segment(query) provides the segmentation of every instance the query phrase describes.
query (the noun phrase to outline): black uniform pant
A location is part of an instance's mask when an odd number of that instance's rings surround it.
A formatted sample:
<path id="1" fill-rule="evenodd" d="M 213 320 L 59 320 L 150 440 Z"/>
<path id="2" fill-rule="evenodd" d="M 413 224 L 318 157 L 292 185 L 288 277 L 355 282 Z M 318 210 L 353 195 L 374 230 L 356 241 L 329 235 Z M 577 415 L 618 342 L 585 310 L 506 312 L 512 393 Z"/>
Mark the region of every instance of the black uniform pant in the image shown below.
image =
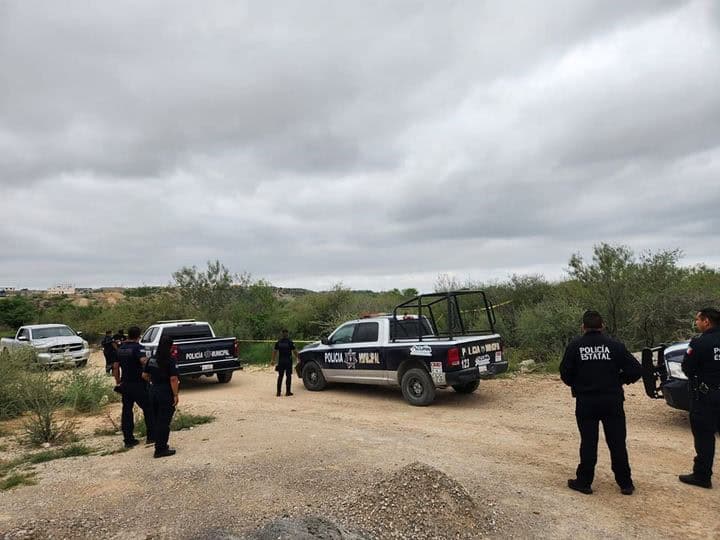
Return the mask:
<path id="1" fill-rule="evenodd" d="M 599 435 L 599 424 L 602 423 L 611 459 L 611 465 L 617 484 L 623 487 L 632 485 L 631 473 L 626 445 L 626 422 L 622 396 L 606 395 L 599 396 L 579 396 L 576 401 L 576 418 L 581 438 L 580 453 L 580 463 L 577 468 L 576 474 L 578 481 L 588 486 L 592 484 L 594 477 L 594 471 L 597 460 L 597 454 Z"/>
<path id="2" fill-rule="evenodd" d="M 168 449 L 168 444 L 170 429 L 170 424 L 175 411 L 173 403 L 173 393 L 170 384 L 153 384 L 150 390 L 153 415 L 155 419 L 154 440 L 155 438 L 155 451 L 160 452 Z"/>
<path id="3" fill-rule="evenodd" d="M 720 390 L 714 390 L 708 394 L 701 394 L 691 402 L 690 421 L 696 454 L 693 470 L 694 475 L 700 478 L 709 480 L 711 476 L 715 451 L 715 434 L 720 431 Z"/>
<path id="4" fill-rule="evenodd" d="M 137 404 L 143 412 L 145 422 L 147 429 L 147 438 L 152 440 L 154 437 L 154 420 L 149 400 L 148 385 L 142 382 L 122 382 L 122 404 L 121 427 L 126 445 L 135 440 L 134 433 L 134 415 L 133 413 L 134 405 Z"/>
<path id="5" fill-rule="evenodd" d="M 277 386 L 277 394 L 281 393 L 282 382 L 283 380 L 283 376 L 285 376 L 286 386 L 286 393 L 291 393 L 292 363 L 287 363 L 279 362 L 276 368 L 277 373 L 278 371 Z"/>

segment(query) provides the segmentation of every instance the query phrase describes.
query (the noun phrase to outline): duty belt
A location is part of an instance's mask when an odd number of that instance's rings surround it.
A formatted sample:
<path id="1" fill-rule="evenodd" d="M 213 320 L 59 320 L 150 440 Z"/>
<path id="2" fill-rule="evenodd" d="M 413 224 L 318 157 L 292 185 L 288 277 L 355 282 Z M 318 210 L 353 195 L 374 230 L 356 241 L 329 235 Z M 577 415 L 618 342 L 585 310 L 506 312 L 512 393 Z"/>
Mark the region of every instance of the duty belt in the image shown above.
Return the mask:
<path id="1" fill-rule="evenodd" d="M 711 391 L 720 389 L 720 386 L 716 385 L 709 385 L 703 382 L 701 383 L 700 383 L 698 387 L 698 391 L 703 394 L 707 394 Z"/>

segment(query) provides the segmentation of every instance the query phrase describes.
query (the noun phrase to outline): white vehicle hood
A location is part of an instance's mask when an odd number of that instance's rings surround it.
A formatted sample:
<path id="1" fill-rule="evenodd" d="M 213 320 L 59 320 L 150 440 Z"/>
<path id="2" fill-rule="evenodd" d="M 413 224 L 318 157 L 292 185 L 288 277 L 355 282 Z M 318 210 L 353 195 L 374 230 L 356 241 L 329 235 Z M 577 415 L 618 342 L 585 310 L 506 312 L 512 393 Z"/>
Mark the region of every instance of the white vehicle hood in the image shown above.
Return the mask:
<path id="1" fill-rule="evenodd" d="M 78 336 L 64 336 L 62 337 L 55 337 L 40 339 L 33 339 L 32 344 L 37 347 L 45 348 L 50 347 L 65 345 L 69 345 L 82 344 L 84 339 Z"/>

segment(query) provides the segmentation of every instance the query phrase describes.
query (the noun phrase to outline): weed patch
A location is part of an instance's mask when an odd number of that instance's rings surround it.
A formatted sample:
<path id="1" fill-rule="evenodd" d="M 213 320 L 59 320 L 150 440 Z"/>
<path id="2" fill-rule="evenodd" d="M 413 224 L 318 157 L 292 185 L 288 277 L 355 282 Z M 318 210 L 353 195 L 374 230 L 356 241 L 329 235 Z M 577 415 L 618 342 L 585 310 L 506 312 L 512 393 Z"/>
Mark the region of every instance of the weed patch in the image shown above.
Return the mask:
<path id="1" fill-rule="evenodd" d="M 98 373 L 90 373 L 78 370 L 72 372 L 65 377 L 61 383 L 63 403 L 78 412 L 98 412 L 105 404 L 119 400 L 119 395 L 113 391 L 108 378 Z"/>
<path id="2" fill-rule="evenodd" d="M 36 473 L 16 473 L 8 476 L 0 481 L 0 490 L 7 490 L 23 485 L 34 485 L 37 483 L 34 478 Z"/>
<path id="3" fill-rule="evenodd" d="M 92 450 L 86 446 L 81 444 L 75 444 L 68 447 L 55 450 L 50 450 L 28 455 L 24 461 L 34 464 L 46 462 L 58 459 L 88 455 L 92 453 Z"/>
<path id="4" fill-rule="evenodd" d="M 173 417 L 170 427 L 170 431 L 178 431 L 200 425 L 209 423 L 215 420 L 215 417 L 211 415 L 196 415 L 177 411 Z M 135 434 L 141 437 L 145 437 L 147 434 L 147 428 L 144 418 L 135 421 Z"/>

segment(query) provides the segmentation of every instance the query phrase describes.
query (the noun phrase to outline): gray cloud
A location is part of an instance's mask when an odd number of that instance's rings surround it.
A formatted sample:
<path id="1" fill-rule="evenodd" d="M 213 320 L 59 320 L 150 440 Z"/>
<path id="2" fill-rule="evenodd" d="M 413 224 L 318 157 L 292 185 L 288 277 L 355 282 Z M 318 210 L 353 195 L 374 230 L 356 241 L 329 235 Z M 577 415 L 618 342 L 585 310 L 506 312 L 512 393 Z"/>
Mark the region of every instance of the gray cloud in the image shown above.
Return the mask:
<path id="1" fill-rule="evenodd" d="M 284 285 L 326 287 L 339 280 L 358 287 L 430 287 L 437 273 L 447 272 L 474 279 L 501 277 L 513 272 L 543 272 L 557 278 L 572 251 L 588 252 L 595 241 L 626 243 L 639 250 L 681 247 L 689 262 L 720 263 L 710 245 L 718 226 L 720 151 L 720 11 L 712 0 L 609 2 L 561 0 L 543 4 L 529 1 L 511 4 L 498 2 L 230 3 L 129 2 L 114 4 L 7 2 L 0 4 L 0 183 L 3 195 L 0 204 L 0 285 L 47 286 L 63 280 L 83 285 L 166 283 L 177 267 L 217 258 L 236 271 L 246 270 Z"/>

